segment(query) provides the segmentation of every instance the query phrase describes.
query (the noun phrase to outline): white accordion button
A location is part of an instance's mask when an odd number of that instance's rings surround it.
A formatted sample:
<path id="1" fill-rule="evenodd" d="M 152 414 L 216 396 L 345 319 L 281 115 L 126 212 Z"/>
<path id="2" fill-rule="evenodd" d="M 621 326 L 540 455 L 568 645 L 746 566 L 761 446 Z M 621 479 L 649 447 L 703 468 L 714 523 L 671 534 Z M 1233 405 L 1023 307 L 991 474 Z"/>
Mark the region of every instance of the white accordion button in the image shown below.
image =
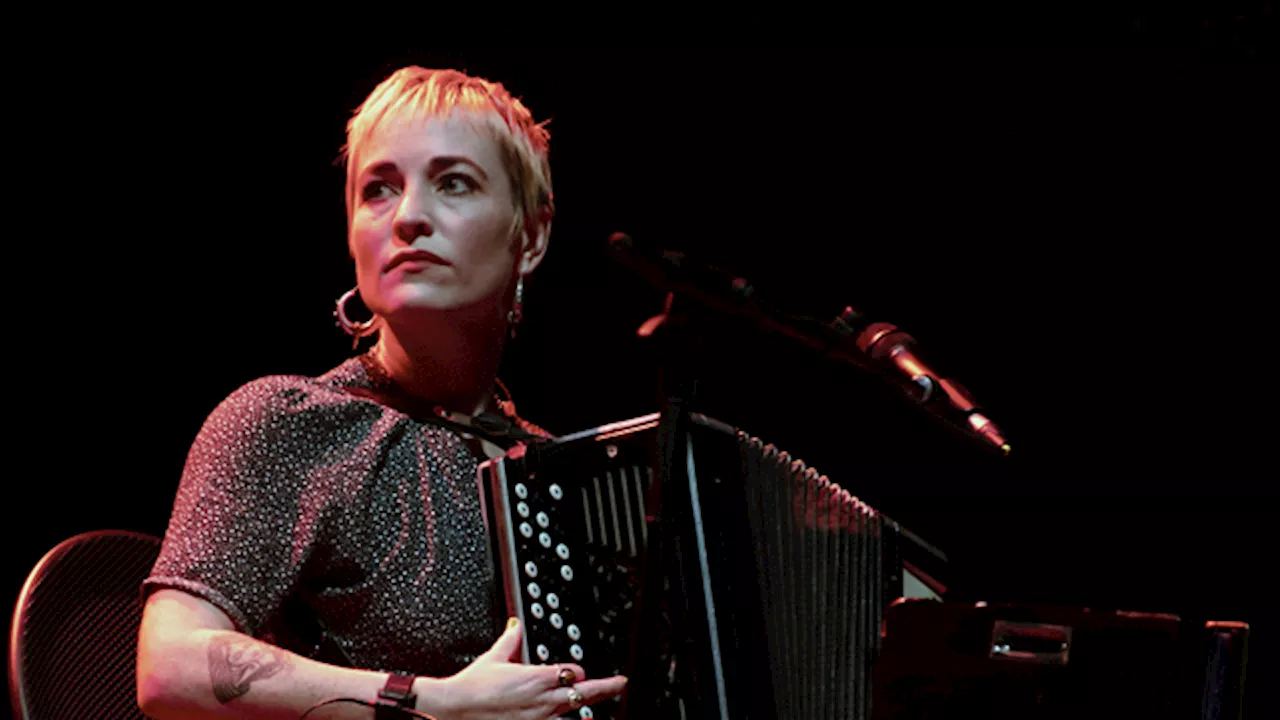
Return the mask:
<path id="1" fill-rule="evenodd" d="M 548 593 L 546 597 L 546 601 L 547 605 L 553 609 L 558 609 L 560 604 L 558 597 L 555 593 Z"/>
<path id="2" fill-rule="evenodd" d="M 519 527 L 520 532 L 523 536 L 527 538 L 531 538 L 533 534 L 533 529 L 531 525 L 526 522 L 522 522 Z"/>
<path id="3" fill-rule="evenodd" d="M 527 503 L 523 501 L 517 503 L 516 509 L 518 513 L 521 517 L 525 518 L 529 517 L 530 513 L 530 509 Z"/>
<path id="4" fill-rule="evenodd" d="M 536 521 L 541 527 L 546 528 L 549 526 L 549 516 L 544 512 L 539 512 L 536 517 Z"/>
<path id="5" fill-rule="evenodd" d="M 555 630 L 560 630 L 563 626 L 563 620 L 561 616 L 557 613 L 552 613 L 549 618 L 549 622 Z"/>
<path id="6" fill-rule="evenodd" d="M 563 491 L 561 487 L 557 484 L 552 484 L 549 488 L 549 492 L 553 499 L 558 500 L 562 499 L 563 495 Z"/>
<path id="7" fill-rule="evenodd" d="M 531 604 L 530 611 L 534 618 L 541 620 L 544 616 L 545 612 L 541 604 L 535 602 Z"/>
<path id="8" fill-rule="evenodd" d="M 570 639 L 576 642 L 581 639 L 581 634 L 580 630 L 576 624 L 570 624 L 567 629 L 567 633 Z"/>
<path id="9" fill-rule="evenodd" d="M 525 572 L 530 578 L 537 577 L 538 571 L 537 565 L 532 561 L 527 561 L 524 567 Z"/>
<path id="10" fill-rule="evenodd" d="M 538 599 L 541 595 L 541 590 L 537 583 L 532 582 L 527 585 L 528 594 L 534 599 Z"/>
<path id="11" fill-rule="evenodd" d="M 573 577 L 573 572 L 571 567 L 567 565 L 561 566 L 560 573 L 564 580 L 568 581 L 572 581 Z"/>
<path id="12" fill-rule="evenodd" d="M 522 500 L 527 499 L 528 495 L 528 490 L 526 486 L 522 483 L 517 483 L 514 488 L 515 493 L 518 498 Z"/>
<path id="13" fill-rule="evenodd" d="M 585 706 L 579 709 L 579 716 L 580 720 L 590 720 L 594 718 L 594 714 L 590 707 Z"/>
<path id="14" fill-rule="evenodd" d="M 541 545 L 545 548 L 550 548 L 552 543 L 552 539 L 550 535 L 546 532 L 542 532 L 539 536 L 539 541 Z"/>
<path id="15" fill-rule="evenodd" d="M 562 543 L 557 545 L 556 550 L 556 554 L 563 560 L 569 559 L 570 552 L 568 546 Z"/>
<path id="16" fill-rule="evenodd" d="M 581 661 L 583 658 L 584 653 L 580 645 L 576 644 L 572 644 L 570 648 L 570 655 L 574 660 Z"/>
<path id="17" fill-rule="evenodd" d="M 549 649 L 543 644 L 539 644 L 536 649 L 537 656 L 540 660 L 544 662 L 548 660 L 550 655 Z"/>

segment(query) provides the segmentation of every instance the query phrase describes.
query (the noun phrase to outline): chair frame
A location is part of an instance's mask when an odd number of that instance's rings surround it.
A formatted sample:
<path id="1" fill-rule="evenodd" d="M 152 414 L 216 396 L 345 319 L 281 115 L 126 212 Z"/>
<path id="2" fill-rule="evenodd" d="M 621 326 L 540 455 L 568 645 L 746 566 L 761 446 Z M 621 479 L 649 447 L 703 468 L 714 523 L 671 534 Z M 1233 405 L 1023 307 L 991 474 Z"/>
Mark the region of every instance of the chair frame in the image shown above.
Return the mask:
<path id="1" fill-rule="evenodd" d="M 29 703 L 24 666 L 25 646 L 23 640 L 23 623 L 38 579 L 42 578 L 48 568 L 74 549 L 94 540 L 112 537 L 135 539 L 155 544 L 157 555 L 162 541 L 153 535 L 127 530 L 97 530 L 78 534 L 64 540 L 44 554 L 28 574 L 17 600 L 11 620 L 8 647 L 8 679 L 12 709 L 15 718 L 28 718 Z"/>

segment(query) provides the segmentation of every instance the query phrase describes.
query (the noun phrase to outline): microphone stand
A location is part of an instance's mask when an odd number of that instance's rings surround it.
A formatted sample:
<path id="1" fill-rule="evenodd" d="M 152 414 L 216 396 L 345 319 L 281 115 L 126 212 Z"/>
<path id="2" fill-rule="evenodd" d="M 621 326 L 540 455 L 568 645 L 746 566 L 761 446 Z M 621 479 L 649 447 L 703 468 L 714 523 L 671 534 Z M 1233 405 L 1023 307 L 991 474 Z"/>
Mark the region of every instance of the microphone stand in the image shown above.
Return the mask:
<path id="1" fill-rule="evenodd" d="M 658 340 L 660 410 L 655 463 L 656 473 L 646 499 L 648 540 L 643 560 L 632 640 L 632 666 L 635 670 L 623 702 L 623 718 L 673 718 L 681 716 L 730 719 L 721 663 L 717 654 L 691 644 L 698 638 L 714 637 L 715 610 L 706 584 L 708 555 L 701 534 L 691 444 L 692 416 L 709 330 L 720 330 L 725 318 L 739 318 L 758 333 L 782 336 L 828 359 L 889 381 L 886 364 L 876 357 L 873 346 L 897 330 L 860 322 L 861 316 L 849 309 L 831 324 L 800 316 L 789 317 L 768 311 L 754 298 L 754 289 L 745 279 L 711 266 L 689 263 L 681 253 L 647 251 L 625 236 L 615 235 L 610 244 L 616 258 L 667 292 L 665 312 L 642 325 L 639 335 Z M 950 392 L 921 392 L 925 385 L 916 379 L 896 384 L 927 408 L 927 401 L 943 398 L 954 401 Z M 936 410 L 933 415 L 953 430 L 962 429 L 956 419 Z M 937 556 L 942 554 L 912 535 L 907 538 Z M 970 432 L 965 437 L 982 439 L 989 450 L 991 438 Z M 946 381 L 929 377 L 928 381 L 941 388 Z"/>

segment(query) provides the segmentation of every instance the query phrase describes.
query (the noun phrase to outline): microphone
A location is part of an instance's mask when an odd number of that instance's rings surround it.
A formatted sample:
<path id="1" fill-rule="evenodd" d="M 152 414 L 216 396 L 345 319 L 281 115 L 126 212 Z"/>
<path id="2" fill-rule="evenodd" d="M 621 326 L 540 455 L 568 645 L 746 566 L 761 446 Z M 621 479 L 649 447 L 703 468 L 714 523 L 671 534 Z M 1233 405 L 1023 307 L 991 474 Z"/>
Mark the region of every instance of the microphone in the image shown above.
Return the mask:
<path id="1" fill-rule="evenodd" d="M 938 410 L 948 410 L 950 415 L 958 415 L 961 422 L 988 443 L 1008 455 L 1011 449 L 999 428 L 981 412 L 972 395 L 956 381 L 942 377 L 921 360 L 914 351 L 917 341 L 910 335 L 891 323 L 883 322 L 868 322 L 864 313 L 847 306 L 831 325 L 845 337 L 854 336 L 854 345 L 864 354 L 900 378 L 905 378 L 916 400 L 927 407 Z"/>

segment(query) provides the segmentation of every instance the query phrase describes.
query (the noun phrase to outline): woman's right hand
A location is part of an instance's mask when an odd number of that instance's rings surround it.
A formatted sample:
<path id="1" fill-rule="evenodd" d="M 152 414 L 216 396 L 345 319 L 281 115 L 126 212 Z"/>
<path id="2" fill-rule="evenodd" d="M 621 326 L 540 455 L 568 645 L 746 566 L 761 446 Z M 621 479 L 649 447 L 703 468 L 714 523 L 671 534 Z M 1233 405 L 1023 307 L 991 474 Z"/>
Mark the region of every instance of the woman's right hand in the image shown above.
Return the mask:
<path id="1" fill-rule="evenodd" d="M 459 673 L 439 681 L 436 691 L 424 687 L 420 694 L 420 709 L 443 720 L 495 720 L 499 719 L 542 720 L 559 717 L 575 709 L 570 700 L 572 690 L 581 695 L 581 705 L 589 705 L 619 695 L 628 681 L 622 676 L 590 680 L 586 679 L 582 668 L 575 664 L 545 665 L 526 665 L 520 662 L 522 635 L 518 621 L 511 619 L 507 629 L 492 647 Z M 571 687 L 561 686 L 561 670 L 571 671 L 575 679 Z"/>

